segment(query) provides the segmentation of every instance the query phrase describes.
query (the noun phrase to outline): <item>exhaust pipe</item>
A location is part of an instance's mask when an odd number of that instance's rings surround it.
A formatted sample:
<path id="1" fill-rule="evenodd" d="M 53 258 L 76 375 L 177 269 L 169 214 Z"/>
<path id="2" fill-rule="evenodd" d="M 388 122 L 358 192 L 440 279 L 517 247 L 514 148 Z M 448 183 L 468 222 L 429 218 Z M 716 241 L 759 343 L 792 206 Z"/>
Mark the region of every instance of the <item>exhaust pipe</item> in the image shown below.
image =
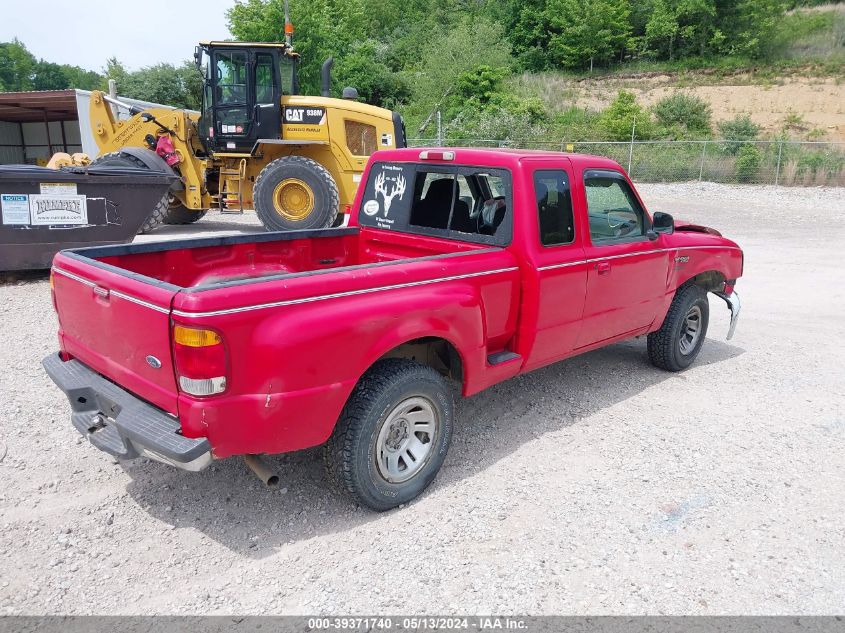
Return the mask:
<path id="1" fill-rule="evenodd" d="M 269 468 L 259 455 L 248 454 L 243 456 L 245 463 L 262 482 L 269 487 L 275 487 L 279 482 L 279 476 Z"/>
<path id="2" fill-rule="evenodd" d="M 323 62 L 321 69 L 321 95 L 324 97 L 330 97 L 331 93 L 331 71 L 334 61 L 333 57 L 329 57 Z"/>

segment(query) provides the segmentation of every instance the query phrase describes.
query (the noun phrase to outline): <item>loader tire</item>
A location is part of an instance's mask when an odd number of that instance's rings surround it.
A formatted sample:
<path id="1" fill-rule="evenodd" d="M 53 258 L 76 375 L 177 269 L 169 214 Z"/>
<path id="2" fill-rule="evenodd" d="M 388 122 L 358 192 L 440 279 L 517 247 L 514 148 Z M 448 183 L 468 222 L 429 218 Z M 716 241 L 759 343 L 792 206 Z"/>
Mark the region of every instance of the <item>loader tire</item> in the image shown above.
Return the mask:
<path id="1" fill-rule="evenodd" d="M 385 511 L 414 499 L 432 483 L 445 459 L 452 434 L 454 405 L 452 393 L 443 377 L 432 368 L 407 359 L 394 358 L 380 361 L 371 367 L 358 382 L 343 409 L 332 435 L 324 447 L 324 460 L 328 477 L 335 488 L 352 496 L 359 504 L 376 511 Z"/>
<path id="2" fill-rule="evenodd" d="M 274 160 L 264 167 L 256 179 L 253 189 L 254 206 L 260 220 L 268 231 L 280 231 L 318 229 L 331 227 L 337 218 L 339 205 L 339 193 L 337 185 L 328 170 L 314 160 L 300 156 L 289 156 Z"/>
<path id="3" fill-rule="evenodd" d="M 168 210 L 163 223 L 170 225 L 183 225 L 195 223 L 206 215 L 207 210 L 191 210 L 186 207 L 175 197 L 169 196 L 169 201 Z"/>
<path id="4" fill-rule="evenodd" d="M 705 338 L 709 320 L 709 305 L 706 291 L 698 285 L 688 285 L 678 289 L 660 329 L 648 335 L 647 345 L 650 361 L 656 366 L 668 371 L 677 372 L 688 368 L 694 361 L 700 351 Z"/>
<path id="5" fill-rule="evenodd" d="M 91 164 L 100 166 L 113 167 L 149 169 L 149 167 L 136 157 L 118 151 L 105 154 L 95 159 Z M 162 198 L 154 207 L 139 229 L 138 234 L 144 234 L 151 231 L 165 222 L 169 208 L 169 203 L 171 194 L 167 193 Z"/>

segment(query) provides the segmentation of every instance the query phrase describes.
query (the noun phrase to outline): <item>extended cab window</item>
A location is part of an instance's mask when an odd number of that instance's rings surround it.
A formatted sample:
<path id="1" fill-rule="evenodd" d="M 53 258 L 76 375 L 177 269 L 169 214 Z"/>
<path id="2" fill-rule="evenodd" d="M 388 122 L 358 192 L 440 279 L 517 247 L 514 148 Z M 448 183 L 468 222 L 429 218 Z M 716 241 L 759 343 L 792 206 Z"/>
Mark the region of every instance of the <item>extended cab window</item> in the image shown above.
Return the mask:
<path id="1" fill-rule="evenodd" d="M 468 241 L 504 245 L 510 242 L 512 231 L 511 179 L 507 170 L 477 167 L 399 163 L 376 163 L 370 172 L 366 186 L 359 220 L 362 225 L 422 234 L 428 234 Z"/>
<path id="2" fill-rule="evenodd" d="M 645 234 L 645 214 L 629 185 L 620 174 L 608 171 L 587 171 L 584 177 L 591 239 L 595 242 L 606 242 L 626 241 L 638 238 Z"/>
<path id="3" fill-rule="evenodd" d="M 574 240 L 574 224 L 570 183 L 566 172 L 559 170 L 541 170 L 534 173 L 534 188 L 537 207 L 540 237 L 541 243 L 546 246 L 568 244 Z"/>

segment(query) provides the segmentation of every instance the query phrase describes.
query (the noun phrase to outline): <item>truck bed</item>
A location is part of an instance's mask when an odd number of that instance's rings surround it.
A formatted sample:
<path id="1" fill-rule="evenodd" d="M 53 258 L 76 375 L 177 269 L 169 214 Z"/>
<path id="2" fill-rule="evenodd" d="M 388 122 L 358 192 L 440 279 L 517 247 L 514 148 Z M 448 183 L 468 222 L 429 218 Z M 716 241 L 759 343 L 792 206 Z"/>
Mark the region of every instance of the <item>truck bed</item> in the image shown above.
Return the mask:
<path id="1" fill-rule="evenodd" d="M 477 323 L 455 324 L 451 315 L 431 304 L 434 296 L 451 306 L 458 291 L 485 305 L 484 314 L 489 353 L 498 352 L 514 332 L 519 277 L 515 257 L 503 248 L 457 240 L 355 228 L 226 237 L 61 251 L 53 262 L 53 279 L 63 360 L 75 359 L 138 397 L 181 419 L 186 438 L 206 436 L 209 415 L 229 416 L 223 405 L 213 410 L 180 392 L 174 377 L 171 330 L 173 326 L 208 327 L 223 333 L 230 354 L 231 391 L 242 394 L 263 413 L 274 397 L 309 388 L 309 372 L 288 374 L 283 382 L 267 381 L 266 366 L 276 364 L 270 349 L 281 341 L 290 346 L 288 361 L 301 364 L 315 352 L 309 333 L 322 332 L 324 340 L 377 340 L 384 327 L 408 314 L 418 314 L 447 332 L 449 327 L 467 331 L 480 364 L 486 356 L 482 327 Z M 346 365 L 358 361 L 349 351 L 332 361 L 339 376 L 328 381 L 331 386 L 340 384 L 339 377 L 351 374 Z M 380 324 L 372 320 L 374 302 L 395 304 Z M 333 386 L 328 390 L 338 410 L 347 394 Z M 318 440 L 303 434 L 301 447 Z M 325 429 L 314 429 L 315 437 L 326 433 Z M 322 358 L 332 358 L 332 352 L 322 351 Z"/>
<path id="2" fill-rule="evenodd" d="M 241 282 L 266 277 L 285 276 L 414 259 L 477 250 L 480 245 L 448 240 L 419 237 L 409 240 L 407 236 L 361 231 L 357 228 L 345 228 L 191 240 L 133 245 L 118 249 L 81 249 L 76 254 L 107 266 L 150 278 L 185 289 L 209 288 L 232 282 Z"/>

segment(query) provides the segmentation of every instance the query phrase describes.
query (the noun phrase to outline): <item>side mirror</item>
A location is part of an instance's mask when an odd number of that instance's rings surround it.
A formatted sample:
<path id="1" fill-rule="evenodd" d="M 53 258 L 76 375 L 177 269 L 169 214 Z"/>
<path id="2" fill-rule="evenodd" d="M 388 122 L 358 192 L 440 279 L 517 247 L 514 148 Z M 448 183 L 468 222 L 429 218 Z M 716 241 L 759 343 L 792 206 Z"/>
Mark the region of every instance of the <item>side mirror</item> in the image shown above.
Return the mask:
<path id="1" fill-rule="evenodd" d="M 199 68 L 201 64 L 201 60 L 202 52 L 200 47 L 196 45 L 194 53 L 194 59 L 195 65 Z"/>
<path id="2" fill-rule="evenodd" d="M 653 223 L 652 230 L 658 234 L 672 234 L 674 231 L 674 219 L 670 214 L 659 212 L 653 214 Z"/>

